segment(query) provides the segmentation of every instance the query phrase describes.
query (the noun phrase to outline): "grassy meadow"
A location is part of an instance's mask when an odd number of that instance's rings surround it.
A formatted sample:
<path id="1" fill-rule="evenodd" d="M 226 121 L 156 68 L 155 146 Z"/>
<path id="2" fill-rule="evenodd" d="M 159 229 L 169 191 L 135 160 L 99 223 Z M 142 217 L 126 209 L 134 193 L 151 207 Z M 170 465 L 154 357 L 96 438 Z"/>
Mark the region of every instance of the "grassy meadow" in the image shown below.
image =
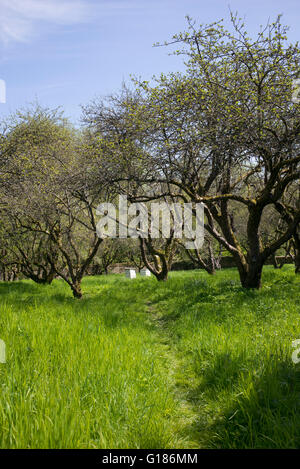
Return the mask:
<path id="1" fill-rule="evenodd" d="M 241 288 L 235 269 L 223 270 L 212 277 L 201 271 L 173 272 L 167 282 L 158 282 L 153 278 L 127 279 L 121 275 L 86 277 L 83 283 L 84 298 L 80 300 L 73 300 L 69 288 L 59 279 L 49 286 L 36 285 L 31 281 L 0 283 L 0 338 L 6 342 L 7 362 L 0 365 L 0 448 L 300 448 L 300 365 L 292 363 L 292 341 L 300 337 L 300 278 L 294 274 L 292 266 L 284 266 L 281 271 L 266 266 L 263 275 L 263 288 L 259 291 L 247 291 Z"/>

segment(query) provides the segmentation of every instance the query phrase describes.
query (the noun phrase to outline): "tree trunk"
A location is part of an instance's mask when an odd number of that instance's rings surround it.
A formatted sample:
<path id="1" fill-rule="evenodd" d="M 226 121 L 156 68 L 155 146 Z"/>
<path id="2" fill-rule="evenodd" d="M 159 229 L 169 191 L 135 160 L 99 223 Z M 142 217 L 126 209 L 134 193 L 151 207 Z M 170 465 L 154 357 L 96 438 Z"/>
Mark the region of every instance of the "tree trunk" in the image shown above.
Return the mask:
<path id="1" fill-rule="evenodd" d="M 296 235 L 294 237 L 294 242 L 295 260 L 294 259 L 295 266 L 295 272 L 296 274 L 300 274 L 300 237 L 297 232 Z"/>
<path id="2" fill-rule="evenodd" d="M 249 217 L 247 225 L 247 233 L 249 245 L 249 249 L 246 260 L 247 267 L 246 268 L 246 272 L 241 280 L 243 288 L 253 289 L 257 289 L 261 288 L 261 278 L 264 262 L 261 255 L 261 241 L 259 233 L 259 227 L 262 214 L 262 208 L 258 206 L 249 210 Z"/>
<path id="3" fill-rule="evenodd" d="M 46 283 L 50 285 L 54 279 L 55 277 L 55 273 L 53 270 L 52 273 L 51 271 L 47 277 Z"/>
<path id="4" fill-rule="evenodd" d="M 297 251 L 296 249 L 295 258 L 295 272 L 296 274 L 300 274 L 300 249 L 298 249 Z"/>
<path id="5" fill-rule="evenodd" d="M 82 282 L 75 282 L 71 287 L 74 298 L 80 299 L 82 298 L 81 283 Z"/>
<path id="6" fill-rule="evenodd" d="M 248 271 L 241 281 L 243 287 L 249 289 L 260 289 L 261 287 L 261 279 L 263 267 L 263 264 L 260 262 L 251 262 L 249 265 Z"/>
<path id="7" fill-rule="evenodd" d="M 167 254 L 164 252 L 159 252 L 155 250 L 152 244 L 152 241 L 148 241 L 148 244 L 145 239 L 139 238 L 142 258 L 145 265 L 156 278 L 159 281 L 166 281 L 168 278 L 168 273 L 170 269 L 172 262 L 172 251 L 169 250 Z M 149 261 L 146 254 L 146 245 L 153 258 L 153 266 Z M 167 251 L 167 248 L 164 249 Z"/>
<path id="8" fill-rule="evenodd" d="M 163 269 L 158 273 L 156 273 L 154 274 L 158 281 L 167 281 L 168 277 L 168 269 Z"/>
<path id="9" fill-rule="evenodd" d="M 245 259 L 242 253 L 236 253 L 232 256 L 236 259 L 235 260 L 238 270 L 241 284 L 244 288 L 251 289 L 257 289 L 261 288 L 261 279 L 263 267 L 263 261 L 259 255 L 255 255 L 248 253 L 247 259 Z"/>
<path id="10" fill-rule="evenodd" d="M 272 256 L 272 262 L 275 269 L 279 269 L 280 267 L 280 265 L 278 263 L 277 257 L 275 252 Z"/>

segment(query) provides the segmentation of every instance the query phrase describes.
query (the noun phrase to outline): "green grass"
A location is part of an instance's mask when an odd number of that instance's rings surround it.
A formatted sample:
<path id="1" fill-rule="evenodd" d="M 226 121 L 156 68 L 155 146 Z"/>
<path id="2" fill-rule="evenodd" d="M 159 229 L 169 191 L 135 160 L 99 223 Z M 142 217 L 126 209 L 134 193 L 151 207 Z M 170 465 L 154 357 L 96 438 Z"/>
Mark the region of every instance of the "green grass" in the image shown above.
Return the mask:
<path id="1" fill-rule="evenodd" d="M 300 366 L 292 363 L 292 341 L 300 337 L 300 282 L 290 266 L 285 266 L 281 272 L 268 267 L 264 270 L 262 291 L 246 291 L 241 289 L 235 269 L 218 272 L 213 278 L 201 271 L 172 273 L 168 282 L 159 283 L 153 278 L 130 280 L 118 275 L 85 278 L 83 283 L 84 299 L 74 300 L 64 282 L 57 280 L 50 286 L 37 285 L 30 281 L 0 284 L 0 338 L 6 342 L 7 364 L 0 364 L 0 448 L 300 448 Z"/>

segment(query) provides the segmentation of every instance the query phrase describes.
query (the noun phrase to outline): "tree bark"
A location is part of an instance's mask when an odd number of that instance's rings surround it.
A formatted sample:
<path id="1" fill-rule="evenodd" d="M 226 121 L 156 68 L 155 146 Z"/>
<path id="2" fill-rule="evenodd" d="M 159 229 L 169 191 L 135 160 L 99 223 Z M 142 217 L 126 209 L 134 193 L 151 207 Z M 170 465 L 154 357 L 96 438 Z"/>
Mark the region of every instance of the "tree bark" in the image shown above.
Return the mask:
<path id="1" fill-rule="evenodd" d="M 300 237 L 297 233 L 294 237 L 295 256 L 295 262 L 294 260 L 295 266 L 295 272 L 296 274 L 300 274 Z"/>
<path id="2" fill-rule="evenodd" d="M 75 282 L 71 287 L 74 298 L 81 299 L 82 297 L 81 285 L 81 281 L 79 282 Z"/>
<path id="3" fill-rule="evenodd" d="M 250 262 L 248 271 L 244 277 L 241 281 L 243 287 L 249 289 L 260 289 L 261 287 L 261 279 L 263 267 L 263 263 L 259 261 L 257 262 Z"/>

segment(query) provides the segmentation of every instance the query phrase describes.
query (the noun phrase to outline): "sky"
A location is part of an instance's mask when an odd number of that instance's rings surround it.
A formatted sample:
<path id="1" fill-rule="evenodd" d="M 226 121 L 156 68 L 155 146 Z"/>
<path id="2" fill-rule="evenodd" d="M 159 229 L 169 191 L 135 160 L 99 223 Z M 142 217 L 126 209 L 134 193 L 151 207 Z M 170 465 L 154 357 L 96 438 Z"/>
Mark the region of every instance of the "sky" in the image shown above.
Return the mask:
<path id="1" fill-rule="evenodd" d="M 153 75 L 184 69 L 180 57 L 169 55 L 171 49 L 164 47 L 153 47 L 154 43 L 170 39 L 172 35 L 186 29 L 185 15 L 190 16 L 199 23 L 209 23 L 223 18 L 228 25 L 229 10 L 238 11 L 240 17 L 244 18 L 250 35 L 254 35 L 261 25 L 265 25 L 268 19 L 275 20 L 278 14 L 283 14 L 282 22 L 290 26 L 289 38 L 292 42 L 300 39 L 300 17 L 299 0 L 82 0 L 0 0 L 0 102 L 1 100 L 1 83 L 6 82 L 6 103 L 0 103 L 0 119 L 35 102 L 51 108 L 62 106 L 66 114 L 76 126 L 80 123 L 81 105 L 87 105 L 91 100 L 118 91 L 123 81 L 128 82 L 131 74 L 149 81 Z"/>

